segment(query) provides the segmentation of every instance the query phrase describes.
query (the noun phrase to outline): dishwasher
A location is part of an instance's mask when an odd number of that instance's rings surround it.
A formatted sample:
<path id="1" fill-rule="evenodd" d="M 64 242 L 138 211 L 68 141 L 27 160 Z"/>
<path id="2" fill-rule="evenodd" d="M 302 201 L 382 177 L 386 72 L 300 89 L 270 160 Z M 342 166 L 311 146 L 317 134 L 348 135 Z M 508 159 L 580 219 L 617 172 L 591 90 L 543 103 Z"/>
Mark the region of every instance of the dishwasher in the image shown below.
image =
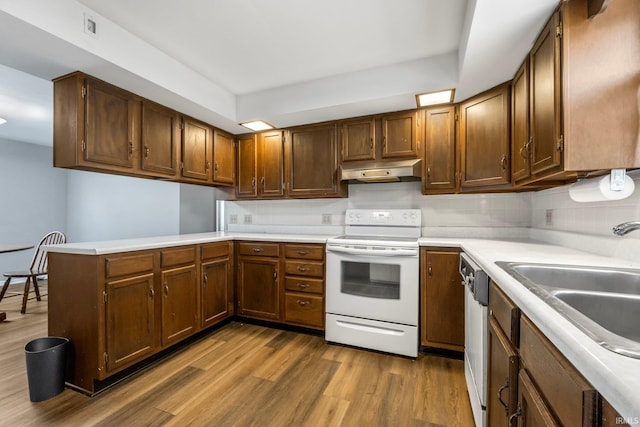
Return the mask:
<path id="1" fill-rule="evenodd" d="M 475 261 L 468 254 L 463 252 L 460 257 L 459 271 L 462 277 L 462 281 L 465 288 L 465 349 L 464 353 L 465 371 L 465 377 L 476 427 L 482 427 L 486 426 L 488 343 L 488 307 L 489 279 L 487 275 Z"/>

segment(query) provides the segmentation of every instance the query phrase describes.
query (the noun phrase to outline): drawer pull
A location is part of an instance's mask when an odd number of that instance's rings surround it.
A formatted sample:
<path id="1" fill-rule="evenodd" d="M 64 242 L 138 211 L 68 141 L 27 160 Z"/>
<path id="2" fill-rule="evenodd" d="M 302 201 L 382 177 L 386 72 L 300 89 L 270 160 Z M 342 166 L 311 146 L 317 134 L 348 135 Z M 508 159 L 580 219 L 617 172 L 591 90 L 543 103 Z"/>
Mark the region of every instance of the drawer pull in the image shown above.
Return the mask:
<path id="1" fill-rule="evenodd" d="M 298 250 L 297 252 L 300 256 L 304 256 L 309 254 L 309 252 L 305 250 Z"/>
<path id="2" fill-rule="evenodd" d="M 299 266 L 298 265 L 297 270 L 301 272 L 305 272 L 309 270 L 309 268 L 307 267 Z"/>
<path id="3" fill-rule="evenodd" d="M 254 253 L 258 253 L 264 251 L 262 250 L 264 249 L 255 247 L 253 248 L 252 249 L 252 250 Z"/>
<path id="4" fill-rule="evenodd" d="M 297 286 L 301 289 L 305 289 L 309 287 L 310 285 L 306 283 L 297 283 Z"/>
<path id="5" fill-rule="evenodd" d="M 297 304 L 301 306 L 305 306 L 310 304 L 310 302 L 308 301 L 296 300 Z"/>

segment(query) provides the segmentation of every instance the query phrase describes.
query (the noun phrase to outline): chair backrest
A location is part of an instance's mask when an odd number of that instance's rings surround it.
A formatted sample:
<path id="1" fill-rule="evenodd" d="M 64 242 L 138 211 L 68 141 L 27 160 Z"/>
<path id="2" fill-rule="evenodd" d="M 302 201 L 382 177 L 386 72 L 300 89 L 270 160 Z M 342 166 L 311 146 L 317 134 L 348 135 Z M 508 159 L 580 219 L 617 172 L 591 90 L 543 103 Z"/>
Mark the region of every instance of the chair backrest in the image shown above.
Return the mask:
<path id="1" fill-rule="evenodd" d="M 40 241 L 36 247 L 30 268 L 30 271 L 37 272 L 46 273 L 48 266 L 48 260 L 47 256 L 46 251 L 42 249 L 42 245 L 59 244 L 66 243 L 66 236 L 61 232 L 57 231 L 53 231 L 45 235 Z"/>

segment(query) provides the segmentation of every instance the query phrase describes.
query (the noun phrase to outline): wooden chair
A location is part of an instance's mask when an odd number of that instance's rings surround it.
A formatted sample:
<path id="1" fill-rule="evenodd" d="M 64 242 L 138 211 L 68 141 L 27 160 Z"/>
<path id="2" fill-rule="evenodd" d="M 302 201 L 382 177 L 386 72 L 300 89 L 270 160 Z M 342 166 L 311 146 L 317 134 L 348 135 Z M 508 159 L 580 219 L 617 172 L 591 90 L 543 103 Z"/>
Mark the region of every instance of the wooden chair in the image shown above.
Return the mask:
<path id="1" fill-rule="evenodd" d="M 66 243 L 66 236 L 61 232 L 55 231 L 47 234 L 43 237 L 36 247 L 31 264 L 28 270 L 3 273 L 7 279 L 0 293 L 0 302 L 4 297 L 12 278 L 26 278 L 23 294 L 23 299 L 21 313 L 24 314 L 26 310 L 26 306 L 30 289 L 31 281 L 33 281 L 34 289 L 37 301 L 41 301 L 41 297 L 37 279 L 38 276 L 42 276 L 47 274 L 48 262 L 47 254 L 42 248 L 43 245 L 58 244 Z"/>

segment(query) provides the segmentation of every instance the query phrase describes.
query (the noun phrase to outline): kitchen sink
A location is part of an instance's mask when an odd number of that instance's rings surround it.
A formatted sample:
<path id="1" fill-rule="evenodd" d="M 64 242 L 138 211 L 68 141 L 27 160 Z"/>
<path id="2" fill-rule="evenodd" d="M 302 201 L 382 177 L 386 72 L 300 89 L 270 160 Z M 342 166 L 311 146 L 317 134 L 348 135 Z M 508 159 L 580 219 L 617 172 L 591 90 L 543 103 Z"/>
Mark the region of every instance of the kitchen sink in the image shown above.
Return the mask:
<path id="1" fill-rule="evenodd" d="M 640 270 L 616 268 L 525 263 L 496 262 L 496 264 L 534 293 L 604 348 L 631 357 L 640 358 Z"/>

